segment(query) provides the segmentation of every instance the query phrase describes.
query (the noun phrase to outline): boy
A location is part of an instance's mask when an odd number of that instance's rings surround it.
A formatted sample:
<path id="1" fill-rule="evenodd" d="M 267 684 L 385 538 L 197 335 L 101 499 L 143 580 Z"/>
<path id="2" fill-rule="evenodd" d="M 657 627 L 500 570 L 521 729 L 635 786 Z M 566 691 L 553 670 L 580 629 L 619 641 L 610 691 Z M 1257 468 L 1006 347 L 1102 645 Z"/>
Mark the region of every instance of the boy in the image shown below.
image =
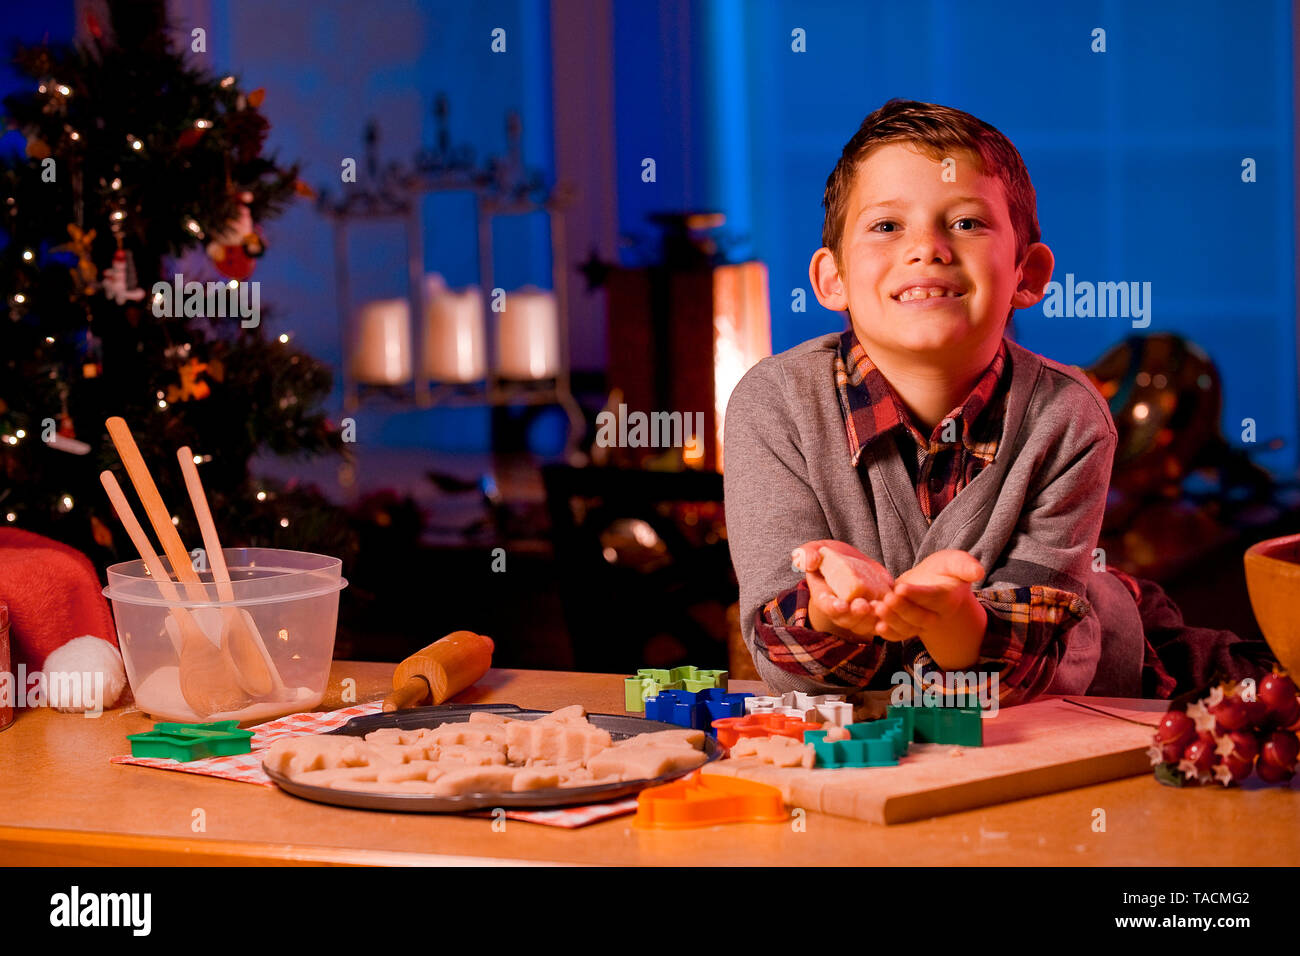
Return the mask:
<path id="1" fill-rule="evenodd" d="M 1083 373 L 1027 351 L 1003 337 L 1011 313 L 1039 303 L 1053 272 L 1053 254 L 1040 240 L 1033 186 L 1017 149 L 998 130 L 959 110 L 896 99 L 865 118 L 827 181 L 823 244 L 810 261 L 810 284 L 823 307 L 847 312 L 852 327 L 764 360 L 748 372 L 730 397 L 726 415 L 725 499 L 730 549 L 738 576 L 743 633 L 760 675 L 774 691 L 830 692 L 922 681 L 947 672 L 976 672 L 980 694 L 1010 705 L 1046 693 L 1168 697 L 1175 684 L 1144 634 L 1143 613 L 1163 613 L 1162 626 L 1183 623 L 1158 588 L 1106 569 L 1097 547 L 1117 437 L 1107 406 Z M 823 547 L 855 560 L 830 562 L 843 594 L 845 576 L 861 595 L 845 602 L 822 576 Z"/>

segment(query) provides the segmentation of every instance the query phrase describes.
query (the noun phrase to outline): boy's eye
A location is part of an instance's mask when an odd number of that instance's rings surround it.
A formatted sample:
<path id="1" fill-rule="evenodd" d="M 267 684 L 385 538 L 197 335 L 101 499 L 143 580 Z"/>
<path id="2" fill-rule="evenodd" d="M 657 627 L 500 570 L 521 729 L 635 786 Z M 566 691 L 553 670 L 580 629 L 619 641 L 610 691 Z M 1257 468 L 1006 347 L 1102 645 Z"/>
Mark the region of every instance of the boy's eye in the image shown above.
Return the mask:
<path id="1" fill-rule="evenodd" d="M 959 231 L 972 231 L 978 228 L 982 225 L 981 221 L 972 217 L 963 217 L 955 222 L 954 225 Z"/>
<path id="2" fill-rule="evenodd" d="M 887 220 L 875 223 L 870 227 L 871 231 L 894 232 L 897 227 L 897 223 Z"/>

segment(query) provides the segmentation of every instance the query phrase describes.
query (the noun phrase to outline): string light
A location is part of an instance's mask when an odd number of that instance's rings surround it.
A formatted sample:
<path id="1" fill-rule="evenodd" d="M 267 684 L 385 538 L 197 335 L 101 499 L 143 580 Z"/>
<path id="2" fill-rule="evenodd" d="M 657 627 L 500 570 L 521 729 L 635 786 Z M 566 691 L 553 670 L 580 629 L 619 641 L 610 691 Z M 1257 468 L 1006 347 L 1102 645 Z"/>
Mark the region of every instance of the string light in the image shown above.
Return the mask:
<path id="1" fill-rule="evenodd" d="M 14 436 L 5 434 L 7 435 L 0 436 L 0 440 L 2 440 L 6 443 L 13 445 L 17 445 L 17 440 Z"/>
<path id="2" fill-rule="evenodd" d="M 115 210 L 110 215 L 110 219 L 115 222 L 119 222 L 125 219 L 126 215 L 124 211 L 120 210 Z"/>
<path id="3" fill-rule="evenodd" d="M 24 429 L 18 429 L 15 434 L 18 439 L 22 439 L 26 437 L 26 433 Z"/>
<path id="4" fill-rule="evenodd" d="M 12 512 L 7 512 L 6 518 L 10 523 L 15 522 L 17 517 L 16 513 Z"/>
<path id="5" fill-rule="evenodd" d="M 46 344 L 54 344 L 55 340 L 53 336 L 47 336 L 45 339 Z"/>
<path id="6" fill-rule="evenodd" d="M 25 296 L 21 293 L 18 293 L 13 296 L 13 301 L 19 304 L 23 304 L 26 300 Z"/>
<path id="7" fill-rule="evenodd" d="M 289 525 L 289 518 L 281 518 L 279 523 L 282 528 L 287 528 Z"/>
<path id="8" fill-rule="evenodd" d="M 73 498 L 69 495 L 64 494 L 61 498 L 59 504 L 61 510 L 67 512 L 71 510 L 73 506 Z"/>
<path id="9" fill-rule="evenodd" d="M 219 85 L 223 88 L 228 88 L 234 84 L 236 78 L 232 75 L 227 75 L 221 80 Z"/>
<path id="10" fill-rule="evenodd" d="M 174 526 L 179 526 L 179 516 L 172 516 L 171 521 Z"/>
<path id="11" fill-rule="evenodd" d="M 277 636 L 280 640 L 287 642 L 289 638 L 289 634 L 288 629 L 283 627 L 278 630 Z"/>
<path id="12" fill-rule="evenodd" d="M 191 218 L 186 220 L 185 224 L 185 228 L 195 236 L 202 238 L 203 232 L 197 221 Z"/>
<path id="13" fill-rule="evenodd" d="M 22 258 L 26 261 L 32 261 L 34 257 L 34 254 L 32 250 L 25 250 L 22 254 Z"/>
<path id="14" fill-rule="evenodd" d="M 238 281 L 234 279 L 230 279 L 228 283 L 228 288 L 232 289 L 236 289 L 238 286 Z"/>
<path id="15" fill-rule="evenodd" d="M 259 491 L 256 495 L 257 501 L 265 501 L 267 497 L 266 491 Z"/>
<path id="16" fill-rule="evenodd" d="M 41 83 L 38 87 L 38 92 L 43 94 L 47 92 L 47 84 Z"/>
<path id="17" fill-rule="evenodd" d="M 158 399 L 157 405 L 159 409 L 166 409 L 168 403 L 163 399 Z"/>
<path id="18" fill-rule="evenodd" d="M 143 142 L 133 136 L 128 134 L 128 143 L 133 150 L 140 151 L 143 147 Z"/>
<path id="19" fill-rule="evenodd" d="M 287 344 L 289 340 L 289 335 L 286 333 L 281 333 L 279 336 L 279 341 L 283 344 Z"/>
<path id="20" fill-rule="evenodd" d="M 80 134 L 75 130 L 69 130 L 69 138 L 74 141 L 80 141 Z"/>
<path id="21" fill-rule="evenodd" d="M 211 121 L 204 119 L 200 119 L 195 121 L 194 125 L 196 129 L 206 130 L 212 127 L 213 125 Z"/>
<path id="22" fill-rule="evenodd" d="M 120 190 L 122 183 L 121 178 L 114 178 L 110 185 L 111 189 L 116 190 Z"/>
<path id="23" fill-rule="evenodd" d="M 66 85 L 62 84 L 58 84 L 55 88 L 57 92 L 66 97 L 71 95 L 72 90 Z"/>

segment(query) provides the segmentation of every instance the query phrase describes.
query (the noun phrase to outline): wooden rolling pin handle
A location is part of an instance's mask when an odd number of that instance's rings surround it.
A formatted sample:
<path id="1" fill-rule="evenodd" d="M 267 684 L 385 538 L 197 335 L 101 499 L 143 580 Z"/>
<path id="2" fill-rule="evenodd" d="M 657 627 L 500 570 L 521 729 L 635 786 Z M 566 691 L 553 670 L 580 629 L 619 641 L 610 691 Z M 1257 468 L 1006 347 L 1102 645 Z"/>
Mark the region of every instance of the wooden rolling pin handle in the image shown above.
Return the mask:
<path id="1" fill-rule="evenodd" d="M 401 687 L 394 690 L 383 700 L 382 712 L 393 712 L 398 710 L 411 708 L 419 705 L 431 696 L 431 687 L 423 677 L 416 676 L 409 679 Z"/>
<path id="2" fill-rule="evenodd" d="M 403 690 L 412 678 L 422 678 L 431 696 L 430 704 L 440 705 L 483 677 L 491 667 L 494 643 L 489 637 L 468 631 L 455 631 L 422 649 L 398 664 L 393 677 L 394 690 Z"/>

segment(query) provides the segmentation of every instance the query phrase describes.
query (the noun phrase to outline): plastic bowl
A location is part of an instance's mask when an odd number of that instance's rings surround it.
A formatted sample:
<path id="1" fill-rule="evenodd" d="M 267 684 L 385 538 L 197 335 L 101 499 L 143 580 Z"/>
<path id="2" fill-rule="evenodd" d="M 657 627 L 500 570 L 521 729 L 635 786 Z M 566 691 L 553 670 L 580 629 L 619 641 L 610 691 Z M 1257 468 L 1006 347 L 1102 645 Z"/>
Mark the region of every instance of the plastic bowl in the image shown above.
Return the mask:
<path id="1" fill-rule="evenodd" d="M 1262 633 L 1281 665 L 1294 675 L 1300 675 L 1300 534 L 1262 541 L 1248 548 L 1244 556 L 1245 571 L 1251 605 Z"/>
<path id="2" fill-rule="evenodd" d="M 154 580 L 139 560 L 113 565 L 107 569 L 108 586 L 102 592 L 111 600 L 128 681 L 140 708 L 154 717 L 185 723 L 221 720 L 258 721 L 314 708 L 324 697 L 335 642 L 339 591 L 348 584 L 341 576 L 341 559 L 310 553 L 272 549 L 224 549 L 233 600 L 223 600 L 209 570 L 198 571 L 202 584 L 191 586 Z M 269 695 L 241 694 L 247 702 L 235 709 L 205 714 L 195 713 L 181 692 L 179 663 L 182 641 L 176 608 L 185 608 L 213 647 L 220 647 L 222 632 L 237 614 L 253 631 L 279 679 Z"/>

